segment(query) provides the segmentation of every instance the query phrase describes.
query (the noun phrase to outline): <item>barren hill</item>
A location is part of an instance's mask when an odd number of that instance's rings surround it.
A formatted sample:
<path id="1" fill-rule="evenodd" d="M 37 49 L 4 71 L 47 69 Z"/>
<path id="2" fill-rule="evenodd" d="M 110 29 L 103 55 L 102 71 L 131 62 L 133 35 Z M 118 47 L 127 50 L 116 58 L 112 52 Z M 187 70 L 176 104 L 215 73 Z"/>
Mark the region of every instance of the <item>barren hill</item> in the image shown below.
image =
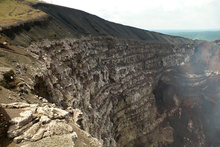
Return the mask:
<path id="1" fill-rule="evenodd" d="M 110 22 L 98 17 L 79 10 L 53 5 L 42 3 L 35 4 L 31 4 L 34 10 L 40 10 L 48 15 L 34 18 L 30 20 L 20 21 L 16 23 L 9 24 L 9 26 L 3 24 L 2 32 L 16 43 L 21 44 L 26 44 L 32 41 L 37 41 L 37 40 L 46 38 L 51 39 L 61 39 L 69 37 L 93 36 L 110 36 L 119 38 L 130 39 L 135 39 L 147 41 L 170 42 L 175 42 L 184 43 L 191 42 L 191 40 L 179 37 L 175 37 L 158 33 L 127 26 L 123 26 L 123 25 Z M 22 36 L 16 35 L 21 32 L 26 35 Z M 10 25 L 15 26 L 12 30 L 10 27 Z M 14 37 L 19 36 L 19 39 Z"/>

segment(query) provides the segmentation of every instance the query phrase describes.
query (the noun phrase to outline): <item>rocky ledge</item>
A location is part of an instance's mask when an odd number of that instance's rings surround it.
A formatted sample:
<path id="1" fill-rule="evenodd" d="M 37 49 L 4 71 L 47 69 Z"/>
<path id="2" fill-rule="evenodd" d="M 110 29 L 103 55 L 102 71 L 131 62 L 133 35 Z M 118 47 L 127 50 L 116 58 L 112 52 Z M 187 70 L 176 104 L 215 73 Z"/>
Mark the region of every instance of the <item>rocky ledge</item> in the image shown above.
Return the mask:
<path id="1" fill-rule="evenodd" d="M 21 143 L 18 145 L 23 147 L 30 146 L 39 146 L 39 143 L 42 144 L 51 140 L 51 138 L 58 140 L 54 144 L 62 146 L 62 145 L 69 146 L 74 146 L 78 136 L 74 129 L 75 128 L 80 127 L 76 123 L 78 119 L 79 114 L 81 114 L 79 110 L 75 110 L 70 108 L 66 111 L 56 107 L 54 104 L 44 103 L 41 107 L 37 104 L 30 104 L 19 102 L 7 104 L 1 104 L 1 109 L 5 111 L 5 114 L 1 113 L 1 117 L 6 118 L 6 113 L 10 118 L 9 122 L 5 119 L 3 122 L 1 119 L 1 124 L 5 124 L 1 128 L 6 128 L 7 136 L 12 139 L 16 143 Z M 101 144 L 95 139 L 88 135 L 92 139 L 90 146 L 101 146 Z M 52 143 L 48 143 L 43 146 L 49 146 L 53 145 Z M 1 131 L 1 138 L 6 132 Z M 62 137 L 66 138 L 64 143 L 63 141 Z M 59 140 L 62 142 L 58 142 Z"/>

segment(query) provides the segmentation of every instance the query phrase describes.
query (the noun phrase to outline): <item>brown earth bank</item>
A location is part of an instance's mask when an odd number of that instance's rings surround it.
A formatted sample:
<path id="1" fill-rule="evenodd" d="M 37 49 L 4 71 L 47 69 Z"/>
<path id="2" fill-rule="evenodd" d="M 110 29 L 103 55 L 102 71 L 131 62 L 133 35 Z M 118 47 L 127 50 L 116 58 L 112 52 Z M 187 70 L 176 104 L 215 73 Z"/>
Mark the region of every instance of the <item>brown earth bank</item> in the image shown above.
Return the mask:
<path id="1" fill-rule="evenodd" d="M 19 124 L 27 122 L 14 130 L 21 133 L 11 137 L 14 141 L 23 140 L 23 144 L 18 145 L 38 146 L 45 143 L 49 146 L 56 146 L 53 141 L 64 138 L 72 144 L 74 142 L 76 146 L 90 146 L 99 145 L 97 138 L 102 145 L 110 147 L 115 146 L 137 147 L 160 146 L 219 146 L 220 130 L 219 121 L 220 71 L 220 51 L 219 40 L 211 42 L 191 40 L 143 30 L 106 21 L 96 16 L 78 10 L 47 4 L 34 4 L 34 8 L 39 9 L 47 14 L 47 18 L 20 23 L 14 26 L 3 27 L 1 32 L 0 45 L 0 103 L 24 102 L 31 104 L 38 104 L 36 111 L 26 112 L 33 109 L 32 105 L 25 110 L 27 116 L 21 116 Z M 72 126 L 73 130 L 79 138 L 71 142 L 71 136 L 65 133 L 49 136 L 44 132 L 54 132 L 46 126 L 52 126 L 54 121 L 62 122 L 66 125 Z M 15 121 L 9 121 L 13 111 L 5 108 L 1 108 L 4 119 L 0 122 L 1 126 L 0 131 L 2 135 L 10 134 Z M 37 109 L 49 112 L 58 109 L 69 117 L 55 118 L 46 113 L 42 116 Z M 40 125 L 37 130 L 27 137 L 27 128 L 29 123 Z M 36 141 L 36 134 L 43 134 L 44 138 Z M 29 137 L 33 140 L 24 140 Z"/>

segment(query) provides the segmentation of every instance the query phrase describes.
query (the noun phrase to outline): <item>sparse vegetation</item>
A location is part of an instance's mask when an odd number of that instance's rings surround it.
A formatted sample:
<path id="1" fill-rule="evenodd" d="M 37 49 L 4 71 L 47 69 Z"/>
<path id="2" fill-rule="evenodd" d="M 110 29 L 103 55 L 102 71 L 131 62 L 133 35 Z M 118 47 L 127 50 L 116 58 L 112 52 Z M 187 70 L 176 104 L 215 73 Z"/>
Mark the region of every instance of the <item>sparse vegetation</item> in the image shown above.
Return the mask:
<path id="1" fill-rule="evenodd" d="M 18 21 L 23 20 L 27 20 L 33 18 L 39 17 L 40 16 L 45 15 L 45 13 L 37 9 L 32 8 L 30 5 L 31 4 L 39 2 L 38 0 L 1 0 L 0 3 L 0 23 L 9 23 Z"/>

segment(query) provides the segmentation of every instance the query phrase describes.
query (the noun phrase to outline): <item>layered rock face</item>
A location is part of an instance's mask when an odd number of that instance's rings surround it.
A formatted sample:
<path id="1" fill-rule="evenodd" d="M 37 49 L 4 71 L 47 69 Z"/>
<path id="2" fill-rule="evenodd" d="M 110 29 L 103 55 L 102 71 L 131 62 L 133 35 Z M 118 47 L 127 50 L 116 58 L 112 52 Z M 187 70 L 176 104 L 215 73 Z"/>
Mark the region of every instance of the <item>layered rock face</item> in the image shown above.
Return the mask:
<path id="1" fill-rule="evenodd" d="M 180 144 L 188 146 L 199 146 L 210 145 L 214 138 L 210 136 L 210 132 L 209 123 L 206 119 L 207 115 L 216 108 L 210 105 L 218 103 L 217 97 L 219 92 L 217 86 L 218 73 L 219 47 L 215 44 L 205 42 L 201 43 L 182 44 L 178 44 L 146 42 L 131 40 L 116 39 L 109 37 L 98 37 L 96 38 L 72 39 L 67 39 L 60 41 L 50 41 L 46 40 L 40 43 L 32 44 L 28 50 L 47 67 L 47 71 L 41 76 L 36 76 L 35 92 L 41 96 L 46 96 L 50 102 L 54 102 L 64 107 L 71 107 L 81 109 L 85 115 L 80 123 L 82 128 L 90 133 L 103 142 L 104 146 L 159 146 L 168 145 L 175 146 Z M 213 127 L 217 127 L 216 122 Z M 207 56 L 206 52 L 210 52 Z"/>

